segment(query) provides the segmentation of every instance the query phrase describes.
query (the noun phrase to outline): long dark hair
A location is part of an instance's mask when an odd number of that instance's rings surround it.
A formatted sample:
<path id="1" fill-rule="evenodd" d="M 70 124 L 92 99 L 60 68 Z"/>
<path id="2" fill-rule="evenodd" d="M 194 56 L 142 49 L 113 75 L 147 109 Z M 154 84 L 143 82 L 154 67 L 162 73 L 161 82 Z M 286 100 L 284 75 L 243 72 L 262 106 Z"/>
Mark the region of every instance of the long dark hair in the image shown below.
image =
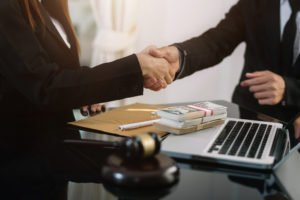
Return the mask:
<path id="1" fill-rule="evenodd" d="M 20 3 L 29 24 L 33 30 L 35 30 L 37 26 L 37 25 L 46 23 L 42 16 L 39 4 L 40 3 L 39 0 L 19 0 Z M 75 31 L 72 25 L 68 7 L 68 1 L 66 0 L 56 0 L 56 4 L 57 3 L 60 5 L 58 6 L 61 10 L 56 12 L 62 12 L 62 14 L 66 17 L 67 21 L 68 22 L 71 29 L 71 33 L 74 38 L 76 38 L 76 47 L 79 51 L 79 44 L 76 35 Z M 51 1 L 55 1 L 53 0 L 48 0 Z"/>

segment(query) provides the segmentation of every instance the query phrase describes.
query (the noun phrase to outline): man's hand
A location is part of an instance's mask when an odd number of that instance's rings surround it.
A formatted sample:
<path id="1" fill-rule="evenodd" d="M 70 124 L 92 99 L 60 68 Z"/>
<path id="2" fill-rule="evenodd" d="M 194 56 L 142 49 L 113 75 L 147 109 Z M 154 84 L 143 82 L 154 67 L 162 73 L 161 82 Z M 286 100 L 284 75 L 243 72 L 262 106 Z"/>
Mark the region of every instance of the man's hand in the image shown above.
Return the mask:
<path id="1" fill-rule="evenodd" d="M 173 80 L 171 75 L 169 71 L 170 65 L 167 61 L 166 59 L 159 57 L 155 57 L 151 55 L 150 54 L 150 49 L 156 47 L 149 47 L 137 54 L 137 57 L 143 74 L 144 80 L 144 87 L 149 89 L 158 90 L 162 88 L 166 88 L 168 84 L 172 83 Z M 157 88 L 151 87 L 154 85 L 159 85 L 160 87 L 161 88 Z"/>
<path id="2" fill-rule="evenodd" d="M 149 50 L 149 54 L 155 57 L 159 58 L 163 58 L 167 60 L 170 65 L 169 68 L 169 72 L 173 80 L 174 80 L 176 73 L 179 69 L 180 65 L 180 54 L 178 49 L 174 46 L 170 46 L 166 47 L 163 47 L 158 49 L 156 48 L 150 48 Z"/>
<path id="3" fill-rule="evenodd" d="M 105 104 L 100 104 L 100 103 L 98 104 L 94 104 L 89 106 L 85 106 L 81 107 L 80 111 L 83 116 L 86 116 L 91 115 L 91 116 L 98 113 L 105 112 L 106 109 Z"/>
<path id="4" fill-rule="evenodd" d="M 294 122 L 294 134 L 296 139 L 300 139 L 300 116 L 296 118 Z"/>
<path id="5" fill-rule="evenodd" d="M 248 79 L 242 82 L 241 81 L 241 86 L 244 87 L 249 87 L 250 92 L 252 92 L 260 105 L 275 105 L 279 103 L 283 100 L 284 96 L 285 88 L 285 83 L 283 78 L 277 74 L 274 73 L 270 71 L 259 71 L 257 72 L 251 73 L 247 73 L 246 76 Z"/>
<path id="6" fill-rule="evenodd" d="M 150 47 L 148 50 L 148 54 L 154 57 L 158 58 L 162 58 L 166 60 L 169 64 L 169 74 L 171 77 L 172 81 L 174 80 L 176 73 L 179 70 L 180 66 L 180 54 L 178 49 L 174 46 L 167 46 L 169 47 L 164 47 L 160 48 Z M 147 87 L 155 91 L 157 91 L 164 87 L 158 82 L 157 82 L 149 80 L 147 82 Z"/>

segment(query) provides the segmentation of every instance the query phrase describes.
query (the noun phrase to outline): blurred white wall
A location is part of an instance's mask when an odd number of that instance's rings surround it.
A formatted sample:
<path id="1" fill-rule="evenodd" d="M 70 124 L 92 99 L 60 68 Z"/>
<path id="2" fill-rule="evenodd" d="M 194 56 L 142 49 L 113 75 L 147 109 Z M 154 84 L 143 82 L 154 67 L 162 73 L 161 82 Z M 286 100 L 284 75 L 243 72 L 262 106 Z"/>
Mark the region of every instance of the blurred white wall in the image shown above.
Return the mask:
<path id="1" fill-rule="evenodd" d="M 136 49 L 138 52 L 150 44 L 162 46 L 185 40 L 193 36 L 197 36 L 209 28 L 216 25 L 219 21 L 229 9 L 238 0 L 140 0 L 138 20 L 138 24 L 139 34 Z M 198 72 L 189 77 L 176 81 L 165 90 L 158 92 L 153 92 L 146 89 L 144 96 L 131 98 L 126 101 L 128 103 L 134 102 L 161 103 L 180 102 L 206 100 L 219 99 L 230 100 L 233 89 L 239 78 L 243 62 L 244 45 L 240 45 L 231 56 L 227 58 L 219 65 L 209 69 Z M 87 4 L 88 0 L 72 0 L 71 9 L 73 19 L 76 18 L 75 23 L 80 24 L 77 26 L 86 26 L 88 31 L 81 30 L 80 39 L 82 43 L 83 51 L 82 60 L 83 64 L 88 64 L 88 56 L 91 55 L 89 45 L 93 35 L 93 29 L 87 26 L 87 22 L 91 27 L 93 23 L 85 17 L 80 17 L 80 9 L 85 7 L 74 5 L 80 3 Z"/>

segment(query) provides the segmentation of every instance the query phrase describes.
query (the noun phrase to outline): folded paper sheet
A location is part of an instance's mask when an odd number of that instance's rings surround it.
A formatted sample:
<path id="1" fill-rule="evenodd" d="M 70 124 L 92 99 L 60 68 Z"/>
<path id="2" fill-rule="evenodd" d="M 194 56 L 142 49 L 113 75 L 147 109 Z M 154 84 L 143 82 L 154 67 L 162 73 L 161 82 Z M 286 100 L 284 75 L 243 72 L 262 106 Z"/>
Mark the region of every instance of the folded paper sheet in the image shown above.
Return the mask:
<path id="1" fill-rule="evenodd" d="M 142 133 L 153 132 L 157 133 L 161 137 L 167 133 L 157 130 L 153 125 L 129 130 L 120 130 L 118 126 L 131 123 L 141 122 L 151 120 L 158 119 L 158 116 L 153 114 L 156 110 L 167 106 L 144 104 L 137 103 L 131 105 L 125 106 L 108 111 L 104 113 L 93 116 L 82 120 L 71 122 L 69 124 L 87 129 L 104 132 L 108 133 L 127 137 L 131 137 Z"/>

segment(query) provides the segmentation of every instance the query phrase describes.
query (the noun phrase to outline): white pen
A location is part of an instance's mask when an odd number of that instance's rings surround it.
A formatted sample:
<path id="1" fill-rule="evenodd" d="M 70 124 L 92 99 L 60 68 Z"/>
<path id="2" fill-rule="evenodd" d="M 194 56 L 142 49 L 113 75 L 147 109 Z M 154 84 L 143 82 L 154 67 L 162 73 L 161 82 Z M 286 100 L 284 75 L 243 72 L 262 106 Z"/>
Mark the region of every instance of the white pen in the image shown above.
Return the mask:
<path id="1" fill-rule="evenodd" d="M 133 123 L 121 125 L 120 124 L 119 129 L 123 130 L 127 130 L 143 127 L 153 125 L 154 123 L 159 121 L 159 119 L 154 119 L 156 120 L 152 120 L 140 122 Z"/>

